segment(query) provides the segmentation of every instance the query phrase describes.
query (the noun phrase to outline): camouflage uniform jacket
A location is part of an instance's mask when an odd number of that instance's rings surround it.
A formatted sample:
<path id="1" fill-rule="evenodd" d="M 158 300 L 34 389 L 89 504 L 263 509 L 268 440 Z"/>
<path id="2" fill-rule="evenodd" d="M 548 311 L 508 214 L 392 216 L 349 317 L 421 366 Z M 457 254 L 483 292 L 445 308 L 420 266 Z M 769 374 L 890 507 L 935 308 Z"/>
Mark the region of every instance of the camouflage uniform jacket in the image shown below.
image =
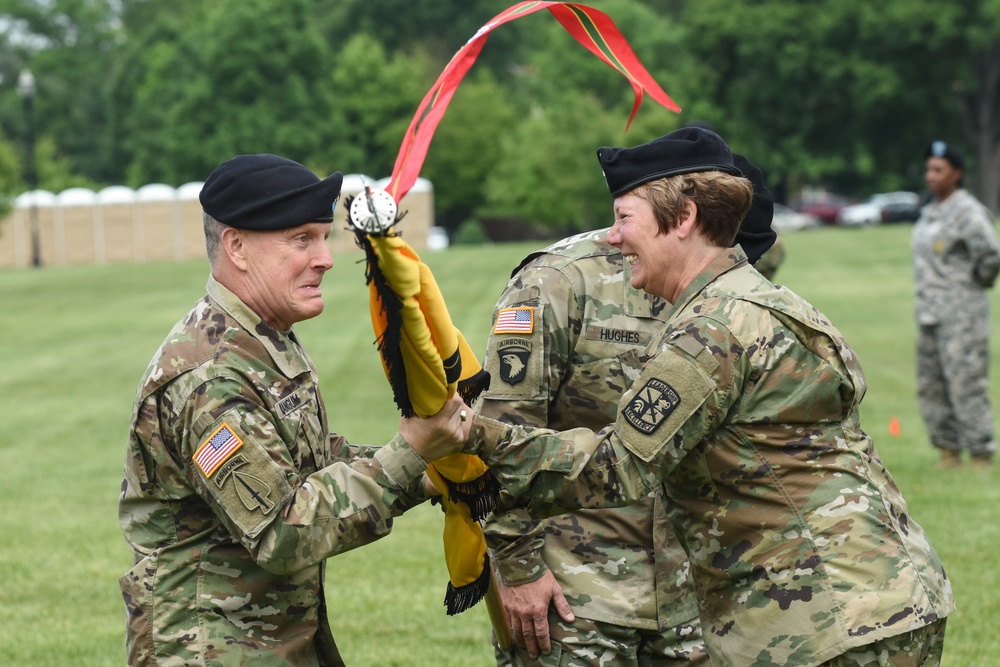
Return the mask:
<path id="1" fill-rule="evenodd" d="M 1000 270 L 1000 250 L 994 230 L 994 218 L 982 204 L 965 189 L 959 189 L 943 201 L 934 201 L 923 208 L 920 218 L 913 228 L 912 246 L 916 292 L 916 309 L 919 324 L 930 325 L 965 317 L 988 317 L 989 303 L 984 288 L 992 287 Z"/>
<path id="2" fill-rule="evenodd" d="M 134 565 L 120 580 L 127 613 L 127 642 L 129 665 L 227 665 L 231 664 L 342 665 L 330 630 L 323 593 L 323 562 L 327 557 L 379 539 L 391 530 L 393 516 L 420 500 L 425 462 L 397 435 L 386 447 L 351 446 L 327 429 L 327 414 L 318 390 L 316 370 L 292 332 L 278 332 L 264 323 L 232 293 L 210 277 L 207 295 L 172 329 L 144 375 L 135 400 L 119 507 L 120 526 L 134 555 Z"/>
<path id="3" fill-rule="evenodd" d="M 691 561 L 704 637 L 714 665 L 817 665 L 849 649 L 920 628 L 954 610 L 950 584 L 922 529 L 911 519 L 905 502 L 859 422 L 859 406 L 867 386 L 857 359 L 833 324 L 789 290 L 772 285 L 746 264 L 741 249 L 720 254 L 687 288 L 674 306 L 662 335 L 651 344 L 652 358 L 620 404 L 616 422 L 597 433 L 583 429 L 559 433 L 515 427 L 476 416 L 467 451 L 478 450 L 510 492 L 538 499 L 531 510 L 542 513 L 635 500 L 660 481 L 670 499 L 670 518 Z"/>
<path id="4" fill-rule="evenodd" d="M 615 419 L 619 400 L 641 371 L 643 349 L 662 328 L 669 302 L 630 287 L 621 253 L 604 243 L 606 228 L 569 238 L 528 257 L 512 278 L 496 309 L 530 309 L 533 325 L 530 331 L 490 334 L 485 364 L 493 380 L 479 407 L 479 413 L 509 423 L 545 426 L 559 431 L 579 426 L 596 429 Z M 532 581 L 551 569 L 577 616 L 624 626 L 656 630 L 692 621 L 698 617 L 685 557 L 668 522 L 660 493 L 653 493 L 628 508 L 580 510 L 541 522 L 534 520 L 505 493 L 499 509 L 484 526 L 503 580 L 513 585 Z"/>

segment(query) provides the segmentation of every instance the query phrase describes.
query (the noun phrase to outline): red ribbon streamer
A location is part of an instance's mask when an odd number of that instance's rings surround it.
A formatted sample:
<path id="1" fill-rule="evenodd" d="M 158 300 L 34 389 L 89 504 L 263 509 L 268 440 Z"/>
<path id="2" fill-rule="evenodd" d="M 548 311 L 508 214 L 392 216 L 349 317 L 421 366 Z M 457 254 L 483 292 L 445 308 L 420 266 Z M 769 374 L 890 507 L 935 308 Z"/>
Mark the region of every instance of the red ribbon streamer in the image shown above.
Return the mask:
<path id="1" fill-rule="evenodd" d="M 634 105 L 626 127 L 626 132 L 641 105 L 645 93 L 667 108 L 678 113 L 680 109 L 660 87 L 641 63 L 613 21 L 604 13 L 591 7 L 577 3 L 528 1 L 517 4 L 500 13 L 481 28 L 453 57 L 422 101 L 408 128 L 396 160 L 391 178 L 386 190 L 398 202 L 406 195 L 417 179 L 435 130 L 462 79 L 474 63 L 482 49 L 490 32 L 502 24 L 547 8 L 570 34 L 590 51 L 629 80 L 635 93 Z"/>

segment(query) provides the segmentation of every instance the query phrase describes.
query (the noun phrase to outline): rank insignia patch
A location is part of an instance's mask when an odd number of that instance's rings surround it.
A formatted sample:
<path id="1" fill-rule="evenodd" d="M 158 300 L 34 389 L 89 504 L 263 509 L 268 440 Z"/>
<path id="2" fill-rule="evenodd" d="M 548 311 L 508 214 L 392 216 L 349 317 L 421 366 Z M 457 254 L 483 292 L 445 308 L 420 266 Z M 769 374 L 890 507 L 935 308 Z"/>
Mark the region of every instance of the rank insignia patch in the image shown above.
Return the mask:
<path id="1" fill-rule="evenodd" d="M 225 422 L 198 448 L 194 455 L 193 459 L 206 477 L 210 476 L 234 453 L 242 446 L 243 442 Z"/>
<path id="2" fill-rule="evenodd" d="M 534 314 L 534 309 L 530 307 L 503 308 L 498 312 L 493 331 L 494 334 L 513 333 L 529 334 L 533 332 Z"/>
<path id="3" fill-rule="evenodd" d="M 502 341 L 496 352 L 499 363 L 501 380 L 509 384 L 517 384 L 526 378 L 530 353 L 530 344 L 527 340 L 516 339 L 511 341 Z"/>
<path id="4" fill-rule="evenodd" d="M 657 379 L 651 379 L 646 384 L 632 399 L 630 403 L 623 412 L 624 417 L 634 428 L 647 435 L 653 433 L 666 419 L 680 403 L 681 399 L 674 389 L 669 384 Z"/>

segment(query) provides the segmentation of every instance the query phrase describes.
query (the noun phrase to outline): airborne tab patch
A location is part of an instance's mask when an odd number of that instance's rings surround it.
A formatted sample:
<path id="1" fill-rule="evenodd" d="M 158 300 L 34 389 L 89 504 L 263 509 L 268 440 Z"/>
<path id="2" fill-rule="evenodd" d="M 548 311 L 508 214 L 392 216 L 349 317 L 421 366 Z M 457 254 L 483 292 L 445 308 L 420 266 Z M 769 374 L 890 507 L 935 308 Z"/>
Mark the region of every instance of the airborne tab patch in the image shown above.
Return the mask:
<path id="1" fill-rule="evenodd" d="M 670 385 L 656 378 L 649 380 L 644 387 L 637 392 L 629 404 L 622 413 L 626 420 L 637 430 L 647 435 L 653 433 L 677 407 L 681 401 L 680 397 Z"/>
<path id="2" fill-rule="evenodd" d="M 501 309 L 498 313 L 492 334 L 514 333 L 529 334 L 533 332 L 534 316 L 534 308 L 530 307 L 514 307 Z"/>
<path id="3" fill-rule="evenodd" d="M 205 476 L 209 477 L 231 456 L 242 446 L 243 442 L 227 424 L 223 423 L 209 438 L 205 440 L 192 457 Z"/>

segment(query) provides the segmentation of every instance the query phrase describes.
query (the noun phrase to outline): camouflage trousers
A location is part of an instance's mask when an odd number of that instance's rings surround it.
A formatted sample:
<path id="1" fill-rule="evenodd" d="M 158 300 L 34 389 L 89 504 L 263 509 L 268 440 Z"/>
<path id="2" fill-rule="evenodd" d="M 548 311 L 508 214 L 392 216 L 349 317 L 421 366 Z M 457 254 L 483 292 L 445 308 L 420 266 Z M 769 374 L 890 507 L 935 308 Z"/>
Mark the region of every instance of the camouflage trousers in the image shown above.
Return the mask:
<path id="1" fill-rule="evenodd" d="M 988 350 L 989 324 L 970 318 L 931 325 L 919 325 L 917 335 L 917 397 L 931 444 L 940 449 L 966 451 L 972 454 L 992 454 L 997 448 L 994 436 L 994 428 L 988 393 Z"/>
<path id="2" fill-rule="evenodd" d="M 922 628 L 853 649 L 825 663 L 820 667 L 940 667 L 944 641 L 946 619 L 941 619 L 936 622 Z"/>
<path id="3" fill-rule="evenodd" d="M 695 618 L 690 623 L 673 627 L 661 632 L 621 626 L 577 617 L 573 623 L 564 623 L 553 609 L 549 615 L 552 650 L 549 655 L 541 654 L 533 661 L 526 651 L 515 645 L 510 656 L 501 655 L 494 645 L 498 667 L 554 666 L 571 667 L 709 667 L 710 663 L 702 638 L 700 625 Z"/>

